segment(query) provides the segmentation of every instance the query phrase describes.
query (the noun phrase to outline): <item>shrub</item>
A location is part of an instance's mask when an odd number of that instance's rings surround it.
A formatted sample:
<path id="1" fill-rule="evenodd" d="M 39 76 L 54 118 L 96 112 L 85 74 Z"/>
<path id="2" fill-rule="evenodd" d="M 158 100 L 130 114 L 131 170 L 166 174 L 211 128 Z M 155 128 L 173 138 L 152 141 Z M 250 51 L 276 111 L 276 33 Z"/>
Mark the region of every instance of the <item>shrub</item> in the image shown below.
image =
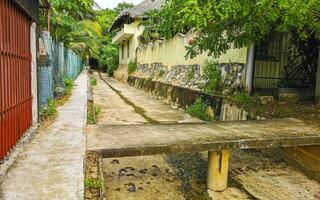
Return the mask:
<path id="1" fill-rule="evenodd" d="M 214 112 L 212 108 L 200 98 L 198 98 L 193 105 L 187 107 L 187 113 L 188 113 L 192 116 L 196 117 L 202 120 L 208 121 L 212 121 L 214 118 Z"/>
<path id="2" fill-rule="evenodd" d="M 97 84 L 97 79 L 94 77 L 90 77 L 90 80 L 91 86 L 96 86 Z"/>
<path id="3" fill-rule="evenodd" d="M 68 77 L 64 79 L 65 90 L 66 94 L 70 94 L 73 88 L 74 81 L 73 81 L 72 77 Z"/>
<path id="4" fill-rule="evenodd" d="M 243 110 L 249 111 L 255 113 L 256 113 L 260 112 L 262 108 L 262 104 L 260 100 L 259 96 L 250 96 L 245 93 L 241 93 L 237 95 L 233 97 L 232 96 L 232 101 L 239 107 L 245 109 Z"/>
<path id="5" fill-rule="evenodd" d="M 196 72 L 196 70 L 193 66 L 192 68 L 188 69 L 187 79 L 190 80 L 192 80 L 193 79 Z"/>
<path id="6" fill-rule="evenodd" d="M 200 87 L 206 92 L 214 94 L 221 90 L 220 86 L 221 80 L 221 70 L 220 70 L 218 62 L 211 60 L 206 60 L 203 66 L 203 79 L 207 82 Z"/>
<path id="7" fill-rule="evenodd" d="M 98 179 L 85 179 L 84 183 L 85 187 L 85 188 L 90 189 L 100 189 L 104 187 L 104 182 L 102 180 Z"/>
<path id="8" fill-rule="evenodd" d="M 56 107 L 56 103 L 55 100 L 49 99 L 46 106 L 45 107 L 40 109 L 40 114 L 39 112 L 40 118 L 40 120 L 43 121 L 47 119 L 52 119 L 56 117 L 57 113 Z"/>
<path id="9" fill-rule="evenodd" d="M 128 74 L 130 75 L 134 73 L 137 69 L 137 62 L 136 61 L 134 62 L 130 61 L 128 65 Z"/>

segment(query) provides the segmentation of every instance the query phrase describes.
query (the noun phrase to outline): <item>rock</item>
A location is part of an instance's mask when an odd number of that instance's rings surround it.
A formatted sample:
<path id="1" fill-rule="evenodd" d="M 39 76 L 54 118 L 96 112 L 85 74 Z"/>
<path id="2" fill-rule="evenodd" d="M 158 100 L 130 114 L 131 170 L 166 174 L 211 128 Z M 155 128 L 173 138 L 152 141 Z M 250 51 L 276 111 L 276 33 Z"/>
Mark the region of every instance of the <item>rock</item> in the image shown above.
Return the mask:
<path id="1" fill-rule="evenodd" d="M 65 89 L 62 87 L 56 87 L 55 90 L 56 95 L 59 96 L 63 96 L 65 93 Z"/>
<path id="2" fill-rule="evenodd" d="M 134 183 L 129 183 L 128 186 L 128 191 L 131 192 L 136 192 L 136 187 Z"/>
<path id="3" fill-rule="evenodd" d="M 126 174 L 127 170 L 123 169 L 122 168 L 119 172 L 119 176 L 124 176 Z"/>
<path id="4" fill-rule="evenodd" d="M 271 102 L 274 102 L 274 97 L 272 96 L 262 96 L 261 95 L 260 100 L 263 105 L 267 104 Z"/>
<path id="5" fill-rule="evenodd" d="M 112 160 L 111 164 L 119 164 L 119 161 L 117 159 L 113 159 L 115 160 Z"/>
<path id="6" fill-rule="evenodd" d="M 142 169 L 144 170 L 141 170 L 138 172 L 144 174 L 147 173 L 148 169 Z"/>

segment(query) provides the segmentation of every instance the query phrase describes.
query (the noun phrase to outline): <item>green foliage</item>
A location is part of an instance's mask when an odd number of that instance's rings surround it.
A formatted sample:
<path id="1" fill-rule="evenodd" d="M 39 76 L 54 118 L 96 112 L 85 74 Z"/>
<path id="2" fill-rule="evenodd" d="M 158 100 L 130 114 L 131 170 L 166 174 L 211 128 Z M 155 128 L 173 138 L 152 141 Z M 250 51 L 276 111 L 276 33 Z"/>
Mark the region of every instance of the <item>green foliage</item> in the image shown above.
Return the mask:
<path id="1" fill-rule="evenodd" d="M 258 113 L 260 112 L 262 108 L 262 104 L 260 100 L 259 96 L 249 96 L 249 95 L 245 93 L 241 93 L 231 98 L 232 102 L 236 104 L 238 107 L 242 108 L 247 111 L 249 112 Z"/>
<path id="2" fill-rule="evenodd" d="M 164 76 L 165 72 L 166 71 L 162 70 L 158 73 L 157 77 L 160 78 Z"/>
<path id="3" fill-rule="evenodd" d="M 99 23 L 89 20 L 83 20 L 77 23 L 76 23 L 74 27 L 74 31 L 70 32 L 69 34 L 70 38 L 69 43 L 70 41 L 69 47 L 75 52 L 84 60 L 90 58 L 90 57 L 97 58 L 99 57 L 99 48 L 101 43 L 102 31 L 100 26 Z"/>
<path id="4" fill-rule="evenodd" d="M 109 72 L 113 73 L 114 69 L 118 66 L 118 47 L 110 42 L 115 33 L 109 33 L 108 30 L 114 19 L 122 10 L 133 7 L 133 4 L 121 3 L 113 10 L 107 9 L 94 11 L 93 8 L 99 9 L 99 6 L 92 0 L 75 0 L 71 1 L 61 0 L 49 0 L 52 9 L 51 24 L 51 34 L 56 41 L 64 42 L 65 47 L 69 48 L 76 52 L 84 60 L 89 58 L 93 58 L 97 59 L 100 67 L 106 71 L 110 68 Z M 47 13 L 41 10 L 40 17 L 40 21 L 41 27 L 46 28 L 47 26 Z"/>
<path id="5" fill-rule="evenodd" d="M 187 78 L 188 80 L 192 80 L 194 78 L 195 72 L 196 72 L 194 67 L 190 68 L 188 71 Z"/>
<path id="6" fill-rule="evenodd" d="M 85 19 L 90 19 L 90 20 L 94 18 L 93 11 L 93 7 L 95 4 L 93 0 L 75 0 L 71 1 L 59 0 L 48 0 L 51 5 L 52 12 L 51 21 L 52 36 L 57 40 L 64 42 L 68 46 L 71 38 L 68 33 L 74 31 L 74 28 L 77 23 Z M 46 26 L 46 13 L 41 13 L 40 17 L 42 22 L 41 26 L 44 27 Z"/>
<path id="7" fill-rule="evenodd" d="M 212 108 L 200 98 L 198 98 L 193 105 L 187 107 L 187 113 L 188 113 L 192 116 L 196 117 L 202 120 L 208 121 L 212 121 L 214 118 L 214 112 Z"/>
<path id="8" fill-rule="evenodd" d="M 104 187 L 104 183 L 103 180 L 97 179 L 87 179 L 89 178 L 85 179 L 84 184 L 86 189 L 100 189 Z"/>
<path id="9" fill-rule="evenodd" d="M 47 119 L 52 119 L 56 117 L 57 113 L 56 104 L 55 100 L 49 99 L 46 106 L 44 108 L 40 108 L 39 117 L 40 115 L 40 120 L 43 121 Z"/>
<path id="10" fill-rule="evenodd" d="M 90 124 L 96 124 L 101 113 L 101 107 L 92 103 L 88 103 L 87 118 L 87 123 Z"/>
<path id="11" fill-rule="evenodd" d="M 91 86 L 96 86 L 97 84 L 97 79 L 94 77 L 90 76 L 90 80 Z"/>
<path id="12" fill-rule="evenodd" d="M 71 92 L 73 88 L 74 82 L 72 78 L 73 77 L 68 77 L 64 79 L 64 82 L 66 94 L 71 94 Z"/>
<path id="13" fill-rule="evenodd" d="M 123 2 L 118 4 L 116 8 L 114 8 L 114 11 L 119 14 L 121 12 L 124 10 L 133 8 L 134 6 L 135 8 L 134 4 L 125 2 L 123 0 Z"/>
<path id="14" fill-rule="evenodd" d="M 150 12 L 147 16 L 148 20 L 143 23 L 146 28 L 143 36 L 148 39 L 153 39 L 152 34 L 156 33 L 158 38 L 164 38 L 169 39 L 173 37 L 178 33 L 184 33 L 194 28 L 198 31 L 191 45 L 186 46 L 187 52 L 186 56 L 192 58 L 202 53 L 208 52 L 209 56 L 218 57 L 229 49 L 233 47 L 237 48 L 246 47 L 254 43 L 259 43 L 270 34 L 274 32 L 282 33 L 293 32 L 297 33 L 298 37 L 305 40 L 311 37 L 316 37 L 320 40 L 320 5 L 318 0 L 272 0 L 268 1 L 264 0 L 230 0 L 226 1 L 206 0 L 167 0 L 166 3 L 160 11 L 156 11 Z"/>
<path id="15" fill-rule="evenodd" d="M 127 70 L 129 75 L 133 74 L 137 69 L 138 65 L 137 67 L 137 62 L 135 61 L 136 62 L 130 61 L 128 65 L 128 69 Z"/>
<path id="16" fill-rule="evenodd" d="M 96 11 L 96 19 L 97 21 L 100 25 L 102 29 L 103 36 L 102 37 L 102 43 L 100 47 L 100 53 L 98 58 L 99 67 L 105 71 L 108 72 L 109 75 L 113 75 L 114 71 L 118 70 L 119 58 L 118 45 L 114 44 L 112 44 L 112 39 L 115 35 L 115 31 L 109 33 L 109 29 L 112 23 L 115 18 L 121 11 L 125 9 L 132 8 L 134 4 L 130 4 L 123 2 L 125 3 L 120 3 L 117 7 L 112 10 L 107 9 L 103 10 Z"/>
<path id="17" fill-rule="evenodd" d="M 221 71 L 217 62 L 212 60 L 206 60 L 203 66 L 203 79 L 206 81 L 204 85 L 201 86 L 202 89 L 206 92 L 213 94 L 218 93 L 221 89 L 220 85 L 221 81 Z"/>

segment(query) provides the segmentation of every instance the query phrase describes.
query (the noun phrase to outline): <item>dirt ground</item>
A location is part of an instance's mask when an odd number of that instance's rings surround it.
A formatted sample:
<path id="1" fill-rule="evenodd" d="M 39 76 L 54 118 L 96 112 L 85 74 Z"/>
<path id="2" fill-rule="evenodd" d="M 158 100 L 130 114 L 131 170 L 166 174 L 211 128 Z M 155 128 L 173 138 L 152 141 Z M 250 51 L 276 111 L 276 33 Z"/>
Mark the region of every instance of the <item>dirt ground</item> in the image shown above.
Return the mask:
<path id="1" fill-rule="evenodd" d="M 289 104 L 289 103 L 273 101 L 274 102 L 270 102 L 263 106 L 264 107 L 263 112 L 264 113 L 269 116 L 276 118 L 294 118 L 299 119 L 305 122 L 305 123 L 315 127 L 320 130 L 320 104 L 316 104 L 313 102 L 301 102 L 294 104 Z"/>
<path id="2" fill-rule="evenodd" d="M 177 155 L 149 156 L 126 158 L 112 158 L 103 160 L 103 171 L 108 200 L 119 200 L 123 199 L 128 200 L 143 199 L 147 200 L 166 199 L 216 199 L 222 200 L 245 199 L 273 199 L 278 200 L 297 199 L 316 200 L 320 199 L 320 184 L 291 167 L 282 160 L 270 156 L 261 151 L 234 151 L 231 156 L 230 165 L 229 185 L 228 189 L 220 193 L 207 191 L 206 186 L 206 173 L 207 153 L 200 153 Z M 101 80 L 96 72 L 97 85 L 93 88 L 94 103 L 102 107 L 102 114 L 97 124 L 137 124 L 148 123 L 150 119 L 155 120 L 159 123 L 164 122 L 173 122 L 177 123 L 190 122 L 197 122 L 198 120 L 188 115 L 181 109 L 173 108 L 169 105 L 152 97 L 134 88 L 121 84 L 103 74 Z M 318 124 L 312 117 L 310 117 L 310 124 Z M 296 110 L 298 116 L 302 111 Z M 284 115 L 284 111 L 279 113 Z M 305 113 L 314 113 L 310 111 Z M 315 113 L 319 116 L 319 112 Z"/>

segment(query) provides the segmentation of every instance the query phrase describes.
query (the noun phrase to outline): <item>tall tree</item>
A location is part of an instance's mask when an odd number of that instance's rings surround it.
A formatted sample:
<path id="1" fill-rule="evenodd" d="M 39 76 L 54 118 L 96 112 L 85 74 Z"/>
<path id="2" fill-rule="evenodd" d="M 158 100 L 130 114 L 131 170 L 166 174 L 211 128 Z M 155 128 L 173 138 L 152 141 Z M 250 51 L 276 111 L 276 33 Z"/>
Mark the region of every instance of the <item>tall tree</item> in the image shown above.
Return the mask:
<path id="1" fill-rule="evenodd" d="M 134 5 L 130 3 L 122 2 L 124 3 L 119 3 L 117 7 L 112 10 L 111 9 L 107 9 L 95 11 L 96 19 L 96 20 L 100 25 L 101 26 L 103 35 L 101 39 L 101 43 L 99 53 L 99 55 L 97 59 L 99 64 L 99 67 L 107 71 L 108 71 L 108 73 L 112 75 L 114 71 L 118 68 L 119 59 L 118 50 L 118 45 L 112 44 L 112 39 L 115 35 L 115 32 L 108 32 L 109 28 L 111 25 L 113 21 L 120 12 L 126 9 L 130 9 L 134 7 Z"/>
<path id="2" fill-rule="evenodd" d="M 312 37 L 316 37 L 320 40 L 320 30 L 319 19 L 320 7 L 319 0 L 221 0 L 167 0 L 161 11 L 157 12 L 152 12 L 148 14 L 148 20 L 143 23 L 146 27 L 144 36 L 148 39 L 156 39 L 160 37 L 171 38 L 178 32 L 186 32 L 192 27 L 196 28 L 198 35 L 190 41 L 187 47 L 188 52 L 187 56 L 192 58 L 199 54 L 208 51 L 210 56 L 217 57 L 224 53 L 231 47 L 239 48 L 247 46 L 253 43 L 258 43 L 273 32 L 282 33 L 292 31 L 296 33 L 301 40 L 307 40 Z"/>
<path id="3" fill-rule="evenodd" d="M 53 37 L 57 40 L 65 42 L 68 45 L 70 38 L 68 38 L 68 33 L 74 30 L 78 22 L 85 19 L 94 19 L 93 7 L 95 4 L 93 0 L 75 0 L 71 1 L 61 0 L 49 0 L 52 8 L 52 19 L 51 17 L 52 33 Z"/>
<path id="4" fill-rule="evenodd" d="M 119 3 L 115 9 L 114 7 L 114 11 L 117 13 L 119 13 L 124 10 L 133 8 L 134 6 L 134 4 L 125 2 L 121 2 L 123 3 Z"/>

